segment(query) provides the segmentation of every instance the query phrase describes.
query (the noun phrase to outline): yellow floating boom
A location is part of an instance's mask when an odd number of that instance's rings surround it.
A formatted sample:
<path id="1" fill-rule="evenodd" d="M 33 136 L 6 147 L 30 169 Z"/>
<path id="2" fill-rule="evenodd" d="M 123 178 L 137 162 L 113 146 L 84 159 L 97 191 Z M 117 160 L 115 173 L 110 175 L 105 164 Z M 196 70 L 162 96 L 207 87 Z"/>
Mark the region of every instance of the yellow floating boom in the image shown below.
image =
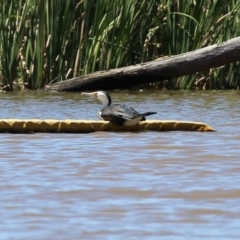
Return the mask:
<path id="1" fill-rule="evenodd" d="M 65 120 L 47 119 L 43 120 L 37 119 L 0 119 L 0 132 L 25 133 L 41 132 L 72 133 L 86 133 L 98 131 L 142 131 L 146 130 L 161 131 L 200 131 L 198 132 L 214 131 L 212 128 L 204 123 L 198 122 L 179 121 L 169 120 L 147 120 L 142 122 L 138 125 L 129 127 L 123 127 L 106 121 L 86 120 Z"/>

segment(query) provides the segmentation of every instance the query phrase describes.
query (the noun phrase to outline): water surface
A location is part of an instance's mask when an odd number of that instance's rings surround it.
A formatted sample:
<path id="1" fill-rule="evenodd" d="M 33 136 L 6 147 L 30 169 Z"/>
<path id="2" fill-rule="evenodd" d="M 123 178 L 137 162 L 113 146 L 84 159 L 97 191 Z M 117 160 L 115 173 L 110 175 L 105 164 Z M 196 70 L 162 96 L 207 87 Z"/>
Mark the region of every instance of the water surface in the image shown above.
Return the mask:
<path id="1" fill-rule="evenodd" d="M 189 239 L 240 239 L 240 152 L 239 148 L 240 136 L 240 96 L 238 91 L 221 92 L 129 92 L 111 92 L 113 102 L 125 102 L 140 111 L 151 110 L 158 111 L 157 115 L 148 116 L 148 119 L 169 119 L 205 122 L 218 131 L 214 132 L 156 132 L 152 131 L 137 133 L 126 132 L 122 133 L 106 132 L 99 132 L 87 134 L 50 134 L 46 133 L 24 134 L 1 134 L 0 146 L 0 239 L 170 239 L 178 240 Z M 0 110 L 1 118 L 82 119 L 97 119 L 97 112 L 100 106 L 95 100 L 80 96 L 80 93 L 24 93 L 0 93 L 1 103 Z"/>

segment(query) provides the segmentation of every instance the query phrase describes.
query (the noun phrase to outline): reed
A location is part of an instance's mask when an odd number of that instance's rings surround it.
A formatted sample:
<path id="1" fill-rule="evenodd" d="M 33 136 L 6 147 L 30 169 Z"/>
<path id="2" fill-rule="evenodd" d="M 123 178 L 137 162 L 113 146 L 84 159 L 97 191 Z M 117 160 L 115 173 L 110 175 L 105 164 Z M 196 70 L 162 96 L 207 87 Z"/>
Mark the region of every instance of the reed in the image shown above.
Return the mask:
<path id="1" fill-rule="evenodd" d="M 195 1 L 181 0 L 145 0 L 141 1 L 129 0 L 20 0 L 1 0 L 0 8 L 0 78 L 3 87 L 13 90 L 15 86 L 19 88 L 26 87 L 32 89 L 39 89 L 50 82 L 57 81 L 101 70 L 115 68 L 152 60 L 164 56 L 176 55 L 230 39 L 239 35 L 240 1 L 232 0 L 226 3 L 221 0 L 201 0 Z M 239 62 L 203 73 L 199 73 L 159 83 L 157 87 L 173 89 L 206 89 L 239 88 Z"/>

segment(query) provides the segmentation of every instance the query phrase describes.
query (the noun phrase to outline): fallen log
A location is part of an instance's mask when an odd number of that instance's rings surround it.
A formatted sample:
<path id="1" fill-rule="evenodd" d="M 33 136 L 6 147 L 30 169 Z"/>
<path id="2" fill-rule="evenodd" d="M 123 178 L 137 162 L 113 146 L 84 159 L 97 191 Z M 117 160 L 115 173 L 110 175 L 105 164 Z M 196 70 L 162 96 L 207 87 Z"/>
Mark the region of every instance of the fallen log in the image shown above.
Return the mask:
<path id="1" fill-rule="evenodd" d="M 103 71 L 99 71 L 86 75 L 66 80 L 52 84 L 46 85 L 44 89 L 52 91 L 75 91 L 86 90 L 107 89 L 128 88 L 142 84 L 170 79 L 199 72 L 207 71 L 211 68 L 219 67 L 231 63 L 235 62 L 240 60 L 240 37 L 237 37 L 220 44 L 217 44 L 193 51 L 182 54 L 160 59 L 135 65 L 114 69 Z"/>

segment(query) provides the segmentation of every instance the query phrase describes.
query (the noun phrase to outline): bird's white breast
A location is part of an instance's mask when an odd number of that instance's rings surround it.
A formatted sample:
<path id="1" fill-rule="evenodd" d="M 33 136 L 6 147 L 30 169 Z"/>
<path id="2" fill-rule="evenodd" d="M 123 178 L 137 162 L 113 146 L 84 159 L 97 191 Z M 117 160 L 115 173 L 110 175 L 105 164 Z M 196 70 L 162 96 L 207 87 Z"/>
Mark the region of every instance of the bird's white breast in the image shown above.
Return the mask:
<path id="1" fill-rule="evenodd" d="M 100 112 L 99 110 L 98 116 L 100 120 L 105 120 L 101 117 L 102 113 L 101 110 Z"/>

